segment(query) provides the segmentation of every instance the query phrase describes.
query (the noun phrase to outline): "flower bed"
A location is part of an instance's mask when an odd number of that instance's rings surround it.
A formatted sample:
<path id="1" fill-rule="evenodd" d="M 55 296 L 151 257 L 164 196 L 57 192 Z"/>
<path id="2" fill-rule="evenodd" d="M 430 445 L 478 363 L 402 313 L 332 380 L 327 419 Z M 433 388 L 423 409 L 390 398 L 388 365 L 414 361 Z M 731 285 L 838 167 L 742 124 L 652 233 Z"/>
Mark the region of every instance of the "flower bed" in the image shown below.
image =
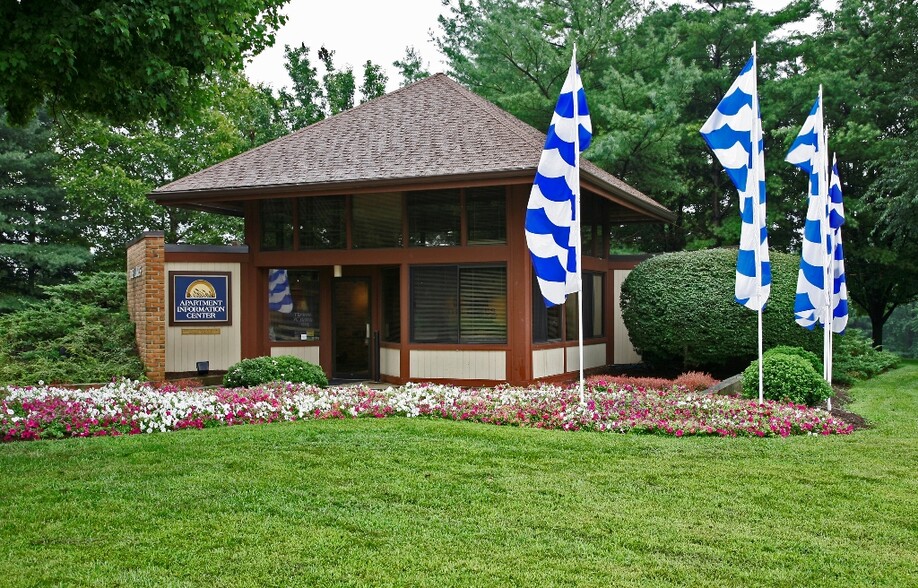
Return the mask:
<path id="1" fill-rule="evenodd" d="M 379 391 L 360 386 L 321 389 L 299 384 L 276 384 L 247 389 L 206 389 L 169 386 L 158 388 L 126 379 L 97 388 L 76 390 L 44 386 L 0 389 L 0 436 L 4 441 L 161 432 L 190 428 L 315 419 L 401 416 L 406 417 L 430 417 L 549 429 L 655 433 L 671 435 L 784 436 L 795 434 L 848 434 L 853 427 L 818 409 L 772 402 L 761 404 L 740 398 L 692 393 L 679 386 L 651 388 L 627 385 L 592 385 L 587 389 L 585 405 L 580 406 L 578 388 L 551 386 L 522 388 L 506 386 L 484 389 L 415 383 Z"/>

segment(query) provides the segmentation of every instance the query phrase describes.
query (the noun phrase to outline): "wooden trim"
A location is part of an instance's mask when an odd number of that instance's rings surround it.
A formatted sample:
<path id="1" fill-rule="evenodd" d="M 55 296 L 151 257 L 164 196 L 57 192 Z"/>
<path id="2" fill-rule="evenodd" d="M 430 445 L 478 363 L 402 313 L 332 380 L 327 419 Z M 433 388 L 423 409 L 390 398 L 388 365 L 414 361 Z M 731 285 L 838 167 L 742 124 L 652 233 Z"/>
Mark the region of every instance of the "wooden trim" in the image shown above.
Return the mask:
<path id="1" fill-rule="evenodd" d="M 524 186 L 517 186 L 506 190 L 505 201 L 507 208 L 505 212 L 507 221 L 506 234 L 508 244 L 507 261 L 508 348 L 505 374 L 508 382 L 515 385 L 523 384 L 531 380 L 532 374 L 532 282 L 530 257 L 525 238 L 525 215 L 528 193 Z M 523 316 L 517 317 L 509 310 L 513 307 L 518 307 Z"/>

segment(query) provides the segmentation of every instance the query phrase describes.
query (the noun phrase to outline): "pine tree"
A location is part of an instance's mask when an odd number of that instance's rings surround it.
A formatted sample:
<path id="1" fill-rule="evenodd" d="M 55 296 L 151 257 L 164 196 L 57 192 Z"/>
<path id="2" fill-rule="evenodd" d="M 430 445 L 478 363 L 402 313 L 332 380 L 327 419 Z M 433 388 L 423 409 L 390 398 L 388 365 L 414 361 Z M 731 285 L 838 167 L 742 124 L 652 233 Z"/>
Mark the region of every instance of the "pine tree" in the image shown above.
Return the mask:
<path id="1" fill-rule="evenodd" d="M 29 299 L 39 294 L 38 286 L 58 283 L 70 277 L 90 259 L 89 248 L 81 236 L 80 219 L 66 200 L 64 192 L 56 183 L 53 170 L 60 156 L 53 150 L 52 127 L 46 113 L 41 110 L 37 117 L 22 127 L 9 126 L 6 111 L 0 110 L 0 312 L 16 309 Z"/>

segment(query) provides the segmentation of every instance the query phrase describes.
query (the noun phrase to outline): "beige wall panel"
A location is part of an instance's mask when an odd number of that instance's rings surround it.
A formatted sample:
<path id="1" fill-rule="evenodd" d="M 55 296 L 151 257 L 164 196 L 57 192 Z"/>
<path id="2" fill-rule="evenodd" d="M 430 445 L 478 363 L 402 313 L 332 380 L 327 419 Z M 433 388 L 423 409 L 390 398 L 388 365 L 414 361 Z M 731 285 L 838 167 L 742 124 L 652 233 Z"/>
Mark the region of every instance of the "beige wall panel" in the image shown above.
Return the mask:
<path id="1" fill-rule="evenodd" d="M 380 371 L 381 375 L 387 375 L 393 377 L 400 377 L 400 349 L 380 348 Z"/>
<path id="2" fill-rule="evenodd" d="M 631 364 L 641 362 L 641 357 L 636 352 L 629 339 L 627 330 L 623 321 L 620 303 L 621 285 L 630 272 L 630 270 L 614 270 L 614 351 L 613 364 Z"/>
<path id="3" fill-rule="evenodd" d="M 505 380 L 506 376 L 506 351 L 442 351 L 410 350 L 410 379 L 429 378 Z"/>
<path id="4" fill-rule="evenodd" d="M 241 278 L 240 263 L 167 263 L 163 294 L 166 304 L 166 372 L 191 372 L 196 370 L 196 361 L 209 361 L 210 370 L 226 370 L 241 359 Z M 219 272 L 231 272 L 232 326 L 200 327 L 189 325 L 168 327 L 168 317 L 171 310 L 171 302 L 168 298 L 168 275 L 169 271 Z M 182 334 L 182 330 L 213 329 L 218 329 L 219 334 Z"/>
<path id="5" fill-rule="evenodd" d="M 564 348 L 533 350 L 533 379 L 552 376 L 564 373 Z"/>
<path id="6" fill-rule="evenodd" d="M 584 345 L 584 369 L 604 366 L 606 362 L 606 343 L 590 345 Z M 577 346 L 566 348 L 567 358 L 567 368 L 569 372 L 579 371 L 579 350 Z"/>
<path id="7" fill-rule="evenodd" d="M 312 346 L 293 346 L 271 347 L 271 357 L 287 355 L 293 356 L 314 364 L 319 365 L 319 347 L 314 345 Z"/>

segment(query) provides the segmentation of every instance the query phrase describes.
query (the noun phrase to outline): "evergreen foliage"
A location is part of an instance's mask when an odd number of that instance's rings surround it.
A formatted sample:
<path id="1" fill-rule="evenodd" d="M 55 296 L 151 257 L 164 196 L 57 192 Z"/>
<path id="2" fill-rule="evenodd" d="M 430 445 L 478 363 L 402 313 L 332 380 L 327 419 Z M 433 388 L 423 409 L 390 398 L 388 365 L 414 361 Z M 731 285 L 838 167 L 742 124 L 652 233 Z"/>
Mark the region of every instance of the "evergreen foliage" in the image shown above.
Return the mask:
<path id="1" fill-rule="evenodd" d="M 714 249 L 701 251 L 663 254 L 644 261 L 631 272 L 622 285 L 621 297 L 622 315 L 635 349 L 647 363 L 666 368 L 702 368 L 713 371 L 739 370 L 757 357 L 757 314 L 734 302 L 736 250 Z M 771 262 L 773 279 L 770 297 L 763 315 L 764 346 L 792 345 L 816 352 L 822 350 L 822 335 L 802 328 L 794 322 L 793 308 L 799 259 L 794 255 L 771 252 Z"/>
<path id="2" fill-rule="evenodd" d="M 26 301 L 33 299 L 40 293 L 38 287 L 71 279 L 75 271 L 88 262 L 90 255 L 89 247 L 82 235 L 79 215 L 56 182 L 53 171 L 60 158 L 54 149 L 52 125 L 45 111 L 22 127 L 8 125 L 6 113 L 0 107 L 0 313 L 21 309 Z"/>
<path id="3" fill-rule="evenodd" d="M 846 385 L 852 385 L 858 380 L 864 380 L 872 378 L 894 367 L 898 366 L 901 360 L 898 356 L 890 352 L 878 350 L 872 346 L 871 340 L 861 332 L 850 328 L 845 334 L 833 337 L 833 382 Z"/>
<path id="4" fill-rule="evenodd" d="M 230 367 L 224 377 L 224 387 L 250 387 L 273 382 L 283 382 L 304 383 L 320 387 L 327 387 L 328 381 L 326 376 L 321 367 L 293 356 L 279 356 L 275 357 L 260 357 L 244 359 Z"/>
<path id="5" fill-rule="evenodd" d="M 183 118 L 194 107 L 207 75 L 217 72 L 241 70 L 245 57 L 256 54 L 273 43 L 275 32 L 287 19 L 280 11 L 287 0 L 146 0 L 140 2 L 97 0 L 90 2 L 68 2 L 4 1 L 0 5 L 0 106 L 6 106 L 16 124 L 25 124 L 46 99 L 56 108 L 102 117 L 121 123 L 152 117 L 162 120 Z"/>
<path id="6" fill-rule="evenodd" d="M 763 354 L 763 399 L 815 406 L 832 396 L 832 389 L 805 357 L 770 351 Z M 757 359 L 743 372 L 743 395 L 750 398 L 758 398 L 758 383 L 759 369 Z"/>
<path id="7" fill-rule="evenodd" d="M 137 379 L 143 378 L 143 366 L 136 352 L 133 326 L 126 309 L 126 286 L 124 272 L 84 274 L 75 283 L 42 288 L 48 299 L 30 304 L 23 309 L 0 317 L 0 383 L 12 384 L 61 383 L 80 383 L 103 382 L 122 377 Z"/>

